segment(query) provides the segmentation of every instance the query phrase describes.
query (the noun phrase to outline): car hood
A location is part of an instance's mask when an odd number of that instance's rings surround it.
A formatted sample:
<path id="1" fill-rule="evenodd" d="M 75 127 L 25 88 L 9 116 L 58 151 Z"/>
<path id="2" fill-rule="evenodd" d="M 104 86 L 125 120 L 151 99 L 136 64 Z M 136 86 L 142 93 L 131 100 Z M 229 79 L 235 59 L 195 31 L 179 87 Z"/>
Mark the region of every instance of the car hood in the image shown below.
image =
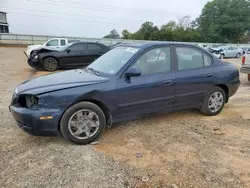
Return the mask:
<path id="1" fill-rule="evenodd" d="M 37 45 L 30 45 L 26 48 L 31 49 L 36 49 L 41 47 L 43 45 L 39 44 Z"/>
<path id="2" fill-rule="evenodd" d="M 38 47 L 39 53 L 50 52 L 55 52 L 60 51 L 60 48 L 56 49 L 51 48 L 47 47 L 40 47 L 39 49 Z"/>
<path id="3" fill-rule="evenodd" d="M 82 69 L 77 69 L 75 70 L 71 70 L 58 73 L 54 73 L 47 75 L 37 77 L 27 80 L 16 87 L 15 92 L 15 94 L 33 94 L 35 95 L 49 92 L 59 90 L 70 88 L 101 83 L 109 81 L 109 78 L 105 77 L 98 76 L 88 72 L 86 70 Z"/>

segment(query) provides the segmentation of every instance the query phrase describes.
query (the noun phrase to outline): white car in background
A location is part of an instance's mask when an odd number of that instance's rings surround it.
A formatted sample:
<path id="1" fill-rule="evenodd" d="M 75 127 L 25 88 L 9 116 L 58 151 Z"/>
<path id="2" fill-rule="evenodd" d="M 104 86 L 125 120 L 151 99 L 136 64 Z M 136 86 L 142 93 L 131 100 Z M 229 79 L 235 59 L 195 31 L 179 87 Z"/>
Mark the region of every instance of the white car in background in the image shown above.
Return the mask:
<path id="1" fill-rule="evenodd" d="M 217 57 L 221 59 L 228 58 L 240 58 L 243 54 L 243 49 L 239 48 L 235 46 L 221 46 L 217 48 L 213 48 L 209 51 L 211 52 Z"/>
<path id="2" fill-rule="evenodd" d="M 243 57 L 242 58 L 242 64 L 240 70 L 241 73 L 247 74 L 248 80 L 250 83 L 250 48 L 248 48 L 245 53 Z"/>
<path id="3" fill-rule="evenodd" d="M 64 38 L 53 38 L 49 40 L 43 44 L 34 45 L 30 45 L 28 46 L 26 51 L 25 53 L 28 58 L 29 58 L 31 54 L 30 54 L 32 50 L 38 49 L 42 47 L 51 48 L 49 49 L 54 49 L 59 48 L 68 44 L 68 39 Z"/>

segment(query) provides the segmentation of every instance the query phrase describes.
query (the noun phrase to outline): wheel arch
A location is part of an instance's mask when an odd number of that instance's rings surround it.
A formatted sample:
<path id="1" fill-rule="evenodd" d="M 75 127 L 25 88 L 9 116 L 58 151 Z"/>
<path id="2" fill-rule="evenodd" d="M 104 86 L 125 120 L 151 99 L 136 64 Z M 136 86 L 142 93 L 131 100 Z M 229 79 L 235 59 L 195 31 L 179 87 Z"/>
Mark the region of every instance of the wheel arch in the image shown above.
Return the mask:
<path id="1" fill-rule="evenodd" d="M 112 116 L 110 114 L 110 109 L 102 102 L 98 100 L 89 98 L 85 98 L 87 99 L 81 99 L 76 101 L 69 106 L 65 110 L 62 114 L 59 120 L 58 126 L 58 130 L 60 130 L 60 126 L 62 118 L 65 113 L 69 108 L 78 103 L 83 102 L 89 102 L 94 104 L 98 106 L 103 112 L 105 116 L 106 120 L 106 124 L 108 124 L 111 120 L 112 122 L 111 118 Z"/>
<path id="2" fill-rule="evenodd" d="M 225 102 L 227 103 L 229 99 L 229 89 L 227 85 L 223 84 L 219 84 L 215 86 L 218 87 L 219 87 L 224 90 L 224 91 L 226 95 L 226 101 Z"/>

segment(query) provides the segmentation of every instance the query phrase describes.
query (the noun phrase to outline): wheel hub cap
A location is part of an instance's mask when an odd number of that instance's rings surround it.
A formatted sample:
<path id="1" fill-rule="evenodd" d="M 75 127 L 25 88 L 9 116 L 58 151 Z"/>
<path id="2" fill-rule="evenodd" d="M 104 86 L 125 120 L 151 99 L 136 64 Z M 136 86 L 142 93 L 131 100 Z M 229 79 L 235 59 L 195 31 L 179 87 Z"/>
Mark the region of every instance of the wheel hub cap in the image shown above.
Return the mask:
<path id="1" fill-rule="evenodd" d="M 68 124 L 68 128 L 72 136 L 79 139 L 87 139 L 91 137 L 98 131 L 100 122 L 99 119 L 99 118 L 96 113 L 90 110 L 81 110 L 76 112 L 71 116 L 71 117 Z"/>
<path id="2" fill-rule="evenodd" d="M 218 112 L 221 108 L 223 104 L 223 96 L 221 92 L 217 92 L 213 93 L 210 97 L 208 102 L 208 106 L 211 112 Z"/>

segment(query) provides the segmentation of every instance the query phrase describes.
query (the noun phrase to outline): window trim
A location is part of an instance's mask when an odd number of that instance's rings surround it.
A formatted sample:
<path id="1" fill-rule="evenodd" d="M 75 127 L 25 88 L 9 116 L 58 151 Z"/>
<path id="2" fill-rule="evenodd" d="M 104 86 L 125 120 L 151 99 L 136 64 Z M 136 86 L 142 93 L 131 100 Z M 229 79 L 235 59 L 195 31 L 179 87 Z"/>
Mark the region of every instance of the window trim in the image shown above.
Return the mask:
<path id="1" fill-rule="evenodd" d="M 174 63 L 173 46 L 170 44 L 166 45 L 162 45 L 156 46 L 151 47 L 146 50 L 144 50 L 131 62 L 125 70 L 121 73 L 119 77 L 125 77 L 125 75 L 126 71 L 136 63 L 143 55 L 152 50 L 159 48 L 165 48 L 169 47 L 170 49 L 170 56 L 171 60 L 170 65 L 170 70 L 168 71 L 162 72 L 146 75 L 142 75 L 139 77 L 143 77 L 150 76 L 158 74 L 169 73 L 173 71 L 174 71 Z"/>
<path id="2" fill-rule="evenodd" d="M 195 46 L 187 45 L 180 44 L 182 45 L 180 45 L 177 44 L 173 45 L 174 60 L 175 68 L 175 69 L 173 70 L 178 71 L 195 70 L 200 69 L 211 67 L 214 65 L 214 58 L 206 51 L 202 49 Z M 202 53 L 203 63 L 203 67 L 194 68 L 184 69 L 179 70 L 178 67 L 178 60 L 176 48 L 189 48 L 194 49 L 201 52 Z M 207 66 L 205 66 L 204 58 L 204 54 L 206 54 L 211 60 L 211 65 Z"/>

